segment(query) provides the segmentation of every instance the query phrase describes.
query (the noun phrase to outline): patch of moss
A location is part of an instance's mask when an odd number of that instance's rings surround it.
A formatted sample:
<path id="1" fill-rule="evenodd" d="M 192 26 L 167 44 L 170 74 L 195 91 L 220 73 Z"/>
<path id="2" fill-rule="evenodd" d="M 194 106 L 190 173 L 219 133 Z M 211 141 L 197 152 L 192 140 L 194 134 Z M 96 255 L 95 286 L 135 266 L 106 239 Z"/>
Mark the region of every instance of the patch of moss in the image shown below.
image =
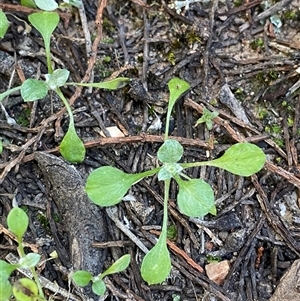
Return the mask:
<path id="1" fill-rule="evenodd" d="M 251 42 L 250 41 L 250 45 L 253 50 L 257 50 L 259 47 L 260 49 L 264 47 L 264 42 L 262 38 L 257 38 L 259 39 L 256 39 Z"/>

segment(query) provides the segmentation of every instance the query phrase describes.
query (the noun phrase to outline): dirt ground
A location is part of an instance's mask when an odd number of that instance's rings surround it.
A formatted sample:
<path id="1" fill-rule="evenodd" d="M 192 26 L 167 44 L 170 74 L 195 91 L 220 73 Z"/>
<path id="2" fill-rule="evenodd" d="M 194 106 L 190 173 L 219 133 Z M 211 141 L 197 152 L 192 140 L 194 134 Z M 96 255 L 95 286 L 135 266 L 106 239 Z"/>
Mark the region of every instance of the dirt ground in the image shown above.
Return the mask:
<path id="1" fill-rule="evenodd" d="M 25 240 L 28 251 L 38 251 L 46 260 L 55 249 L 60 257 L 39 266 L 39 274 L 55 285 L 54 289 L 44 289 L 48 298 L 67 300 L 70 288 L 71 300 L 86 300 L 91 296 L 90 291 L 82 291 L 72 283 L 69 288 L 67 275 L 74 264 L 71 254 L 73 238 L 82 230 L 87 243 L 80 252 L 85 253 L 92 249 L 99 255 L 98 273 L 122 255 L 129 253 L 132 257 L 130 266 L 126 271 L 107 278 L 107 294 L 99 300 L 177 300 L 234 301 L 299 300 L 299 265 L 290 271 L 289 287 L 284 286 L 279 298 L 275 292 L 280 280 L 300 255 L 299 229 L 300 219 L 300 118 L 299 78 L 300 42 L 300 0 L 263 1 L 259 0 L 250 1 L 204 1 L 181 5 L 182 1 L 127 1 L 85 0 L 81 9 L 74 8 L 60 11 L 61 21 L 51 40 L 51 49 L 56 68 L 67 68 L 70 72 L 70 82 L 97 82 L 121 76 L 131 78 L 130 84 L 114 92 L 102 90 L 66 87 L 62 90 L 72 105 L 77 133 L 84 142 L 87 150 L 85 161 L 75 166 L 80 175 L 77 180 L 70 166 L 62 161 L 55 161 L 56 169 L 43 168 L 34 158 L 35 153 L 41 151 L 60 157 L 58 147 L 68 127 L 68 117 L 61 103 L 54 94 L 33 103 L 25 103 L 17 92 L 2 102 L 4 108 L 0 114 L 0 137 L 4 145 L 0 160 L 0 259 L 6 260 L 13 255 L 17 256 L 16 243 L 7 230 L 6 217 L 14 203 L 26 210 L 31 221 Z M 170 134 L 184 145 L 184 162 L 190 162 L 217 158 L 234 143 L 248 141 L 260 146 L 267 156 L 267 163 L 258 174 L 244 178 L 213 167 L 200 167 L 189 170 L 189 176 L 204 179 L 213 186 L 218 212 L 216 216 L 208 215 L 201 219 L 190 219 L 179 212 L 176 203 L 177 186 L 172 184 L 169 209 L 169 226 L 176 230 L 169 242 L 173 269 L 168 279 L 160 285 L 149 286 L 142 280 L 139 270 L 144 254 L 129 233 L 150 250 L 162 223 L 163 184 L 154 177 L 141 181 L 129 191 L 130 200 L 122 202 L 113 209 L 104 209 L 74 205 L 68 207 L 61 205 L 64 201 L 80 205 L 85 197 L 77 191 L 92 170 L 100 166 L 111 165 L 130 173 L 140 172 L 157 166 L 156 151 L 163 141 L 168 95 L 167 82 L 175 76 L 188 82 L 191 87 L 178 101 L 172 114 Z M 0 8 L 7 14 L 10 24 L 7 34 L 0 42 L 0 93 L 18 85 L 26 78 L 42 78 L 47 71 L 42 40 L 37 31 L 29 26 L 28 16 L 33 10 L 21 7 L 18 1 L 0 1 Z M 209 279 L 205 268 L 210 261 L 225 262 L 230 266 L 227 274 L 218 284 Z M 194 125 L 205 109 L 219 112 L 211 131 L 204 124 Z M 118 128 L 120 137 L 109 131 L 111 127 Z"/>

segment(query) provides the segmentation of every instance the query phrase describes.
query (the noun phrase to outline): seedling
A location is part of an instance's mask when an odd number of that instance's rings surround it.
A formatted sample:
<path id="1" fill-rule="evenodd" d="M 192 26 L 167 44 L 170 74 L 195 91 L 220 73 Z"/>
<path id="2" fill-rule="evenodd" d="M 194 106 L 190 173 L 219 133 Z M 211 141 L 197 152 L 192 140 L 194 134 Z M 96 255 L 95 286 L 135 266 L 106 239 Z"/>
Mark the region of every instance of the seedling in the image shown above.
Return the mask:
<path id="1" fill-rule="evenodd" d="M 215 111 L 212 112 L 205 108 L 204 109 L 203 114 L 201 118 L 198 119 L 195 125 L 195 128 L 198 124 L 203 123 L 205 123 L 208 130 L 211 130 L 213 126 L 213 119 L 219 115 L 219 113 Z"/>
<path id="2" fill-rule="evenodd" d="M 52 34 L 59 22 L 59 15 L 55 12 L 50 12 L 40 12 L 29 15 L 29 19 L 31 23 L 41 34 L 44 40 L 47 63 L 48 72 L 45 76 L 45 81 L 32 79 L 25 80 L 21 86 L 15 87 L 0 94 L 0 101 L 1 101 L 10 94 L 19 90 L 21 91 L 21 95 L 25 102 L 38 100 L 44 98 L 50 90 L 55 91 L 62 101 L 67 110 L 69 117 L 69 123 L 68 130 L 60 145 L 60 153 L 65 159 L 72 163 L 82 162 L 84 159 L 86 150 L 83 143 L 76 133 L 73 114 L 70 106 L 60 88 L 65 85 L 73 85 L 98 88 L 111 90 L 115 90 L 124 86 L 129 82 L 129 78 L 118 78 L 110 81 L 99 83 L 67 83 L 69 75 L 69 71 L 65 69 L 58 69 L 53 71 L 50 48 L 50 40 Z M 2 144 L 0 140 L 0 154 L 2 150 Z M 1 13 L 0 15 L 0 23 L 1 21 Z"/>
<path id="3" fill-rule="evenodd" d="M 141 274 L 143 279 L 150 284 L 157 284 L 163 282 L 169 275 L 171 268 L 171 262 L 169 253 L 166 242 L 167 235 L 168 213 L 167 207 L 169 195 L 170 183 L 171 179 L 176 181 L 179 189 L 177 200 L 179 210 L 184 214 L 191 217 L 201 217 L 209 213 L 215 215 L 216 209 L 214 202 L 214 194 L 210 185 L 201 179 L 191 179 L 183 172 L 187 168 L 198 166 L 215 166 L 226 170 L 234 174 L 242 176 L 249 176 L 259 171 L 263 166 L 266 159 L 265 155 L 261 149 L 255 145 L 247 143 L 239 143 L 232 146 L 219 158 L 211 161 L 188 163 L 181 163 L 182 157 L 184 150 L 181 144 L 175 139 L 169 139 L 168 134 L 170 117 L 174 105 L 176 101 L 183 93 L 189 89 L 189 84 L 186 82 L 177 78 L 173 78 L 168 84 L 170 93 L 168 107 L 166 122 L 166 129 L 164 142 L 158 151 L 157 156 L 162 165 L 157 168 L 137 174 L 129 174 L 110 166 L 103 166 L 93 171 L 89 176 L 86 183 L 85 189 L 91 201 L 100 206 L 111 206 L 119 203 L 133 184 L 137 183 L 145 177 L 157 174 L 160 181 L 164 181 L 165 186 L 164 190 L 163 221 L 161 233 L 156 245 L 147 253 L 142 262 L 141 269 Z"/>
<path id="4" fill-rule="evenodd" d="M 7 219 L 7 223 L 10 231 L 15 235 L 18 245 L 18 252 L 20 256 L 19 262 L 16 264 L 7 263 L 6 261 L 0 260 L 0 301 L 8 301 L 12 295 L 14 296 L 17 301 L 42 301 L 46 300 L 35 268 L 40 261 L 41 257 L 39 254 L 33 253 L 25 254 L 23 246 L 23 237 L 28 227 L 29 220 L 27 214 L 21 208 L 15 207 L 9 213 Z M 130 262 L 130 255 L 126 254 L 119 259 L 106 270 L 106 271 L 99 275 L 94 277 L 88 271 L 76 271 L 72 276 L 76 283 L 81 286 L 86 286 L 91 281 L 93 282 L 92 289 L 95 294 L 102 295 L 105 293 L 106 287 L 103 278 L 107 275 L 120 272 L 126 269 Z M 33 280 L 28 278 L 20 278 L 12 284 L 9 280 L 12 273 L 19 268 L 29 269 L 33 276 Z"/>
<path id="5" fill-rule="evenodd" d="M 115 262 L 105 271 L 97 276 L 93 276 L 90 272 L 83 270 L 76 271 L 72 276 L 72 278 L 77 285 L 82 286 L 87 286 L 91 280 L 92 284 L 92 291 L 97 295 L 102 296 L 105 294 L 106 288 L 105 282 L 103 280 L 104 277 L 108 275 L 124 271 L 128 266 L 130 262 L 130 256 L 131 255 L 128 254 L 124 255 Z"/>

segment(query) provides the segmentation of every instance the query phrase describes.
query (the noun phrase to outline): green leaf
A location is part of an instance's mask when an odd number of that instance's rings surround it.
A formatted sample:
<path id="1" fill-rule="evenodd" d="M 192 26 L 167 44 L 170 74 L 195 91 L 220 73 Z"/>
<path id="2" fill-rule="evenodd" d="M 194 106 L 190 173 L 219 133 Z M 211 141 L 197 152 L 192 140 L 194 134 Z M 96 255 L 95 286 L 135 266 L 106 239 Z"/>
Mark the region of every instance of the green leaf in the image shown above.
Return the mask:
<path id="1" fill-rule="evenodd" d="M 39 31 L 42 36 L 44 41 L 47 60 L 48 73 L 52 73 L 53 72 L 51 62 L 50 44 L 51 36 L 58 24 L 60 19 L 58 14 L 55 12 L 37 12 L 39 13 L 34 13 L 28 16 L 28 18 L 32 25 Z"/>
<path id="2" fill-rule="evenodd" d="M 3 149 L 3 145 L 1 139 L 0 140 L 0 155 L 2 153 Z"/>
<path id="3" fill-rule="evenodd" d="M 9 228 L 17 237 L 19 241 L 21 241 L 22 237 L 26 231 L 28 226 L 29 220 L 27 215 L 21 208 L 15 207 L 9 213 L 7 217 L 7 223 Z"/>
<path id="4" fill-rule="evenodd" d="M 100 206 L 111 206 L 116 204 L 120 202 L 127 192 L 131 186 L 142 179 L 145 175 L 144 173 L 138 174 L 128 174 L 116 168 L 109 166 L 105 166 L 97 169 L 92 172 L 87 179 L 85 190 L 92 202 Z"/>
<path id="5" fill-rule="evenodd" d="M 168 85 L 170 93 L 168 108 L 168 111 L 172 111 L 172 109 L 175 103 L 180 96 L 190 88 L 190 85 L 185 81 L 178 78 L 172 78 L 168 83 Z"/>
<path id="6" fill-rule="evenodd" d="M 42 81 L 33 79 L 28 79 L 24 81 L 21 87 L 21 95 L 25 102 L 33 101 L 44 98 L 47 95 L 48 91 L 47 85 Z"/>
<path id="7" fill-rule="evenodd" d="M 13 294 L 18 301 L 31 301 L 35 300 L 35 296 L 36 298 L 38 294 L 38 288 L 35 282 L 32 280 L 28 278 L 23 278 L 19 279 L 15 282 L 14 283 L 12 288 Z"/>
<path id="8" fill-rule="evenodd" d="M 129 78 L 121 77 L 115 79 L 103 82 L 97 83 L 67 83 L 69 84 L 82 86 L 87 87 L 101 88 L 102 89 L 115 90 L 124 87 L 130 80 Z"/>
<path id="9" fill-rule="evenodd" d="M 172 139 L 168 139 L 162 144 L 158 151 L 157 156 L 160 161 L 164 163 L 174 163 L 178 162 L 181 158 L 183 154 L 183 148 L 181 144 L 177 141 Z"/>
<path id="10" fill-rule="evenodd" d="M 75 272 L 74 272 L 72 276 L 73 279 L 76 284 L 80 286 L 86 286 L 91 281 L 93 277 L 91 273 L 87 271 L 83 270 L 79 270 Z"/>
<path id="11" fill-rule="evenodd" d="M 215 166 L 226 170 L 234 174 L 242 176 L 249 176 L 261 170 L 265 163 L 266 157 L 263 151 L 257 146 L 253 144 L 249 143 L 239 143 L 232 146 L 225 152 L 223 156 L 217 159 L 210 161 L 206 162 L 206 165 Z"/>
<path id="12" fill-rule="evenodd" d="M 121 257 L 110 266 L 105 272 L 100 275 L 101 280 L 102 279 L 106 276 L 110 274 L 112 274 L 116 273 L 121 272 L 127 268 L 129 266 L 131 258 L 129 254 L 126 254 Z"/>
<path id="13" fill-rule="evenodd" d="M 0 301 L 6 301 L 10 300 L 10 298 L 12 294 L 12 287 L 8 279 L 9 278 L 4 277 L 0 272 Z"/>
<path id="14" fill-rule="evenodd" d="M 0 260 L 0 277 L 6 278 L 8 279 L 13 271 L 18 267 L 20 266 L 18 265 L 12 264 L 5 262 L 7 261 Z"/>
<path id="15" fill-rule="evenodd" d="M 158 179 L 159 181 L 163 181 L 168 180 L 180 173 L 183 169 L 180 164 L 176 163 L 164 163 L 163 167 L 161 169 L 158 174 Z"/>
<path id="16" fill-rule="evenodd" d="M 0 38 L 3 38 L 5 35 L 9 27 L 9 23 L 5 14 L 1 9 L 0 11 Z"/>
<path id="17" fill-rule="evenodd" d="M 60 152 L 64 159 L 72 163 L 79 163 L 83 161 L 85 157 L 85 152 L 86 152 L 84 144 L 78 136 L 75 129 L 74 125 L 70 123 L 69 128 L 61 143 L 59 147 Z"/>
<path id="18" fill-rule="evenodd" d="M 50 11 L 54 10 L 58 8 L 58 4 L 53 0 L 35 0 L 35 2 L 38 8 L 42 9 L 40 10 Z"/>
<path id="19" fill-rule="evenodd" d="M 207 214 L 207 213 L 216 214 L 216 209 L 214 203 L 214 194 L 212 189 L 210 185 L 204 181 L 199 179 L 193 179 L 186 181 L 182 180 L 179 176 L 175 178 L 179 186 L 179 190 L 177 198 L 178 206 L 181 212 L 188 216 L 193 217 L 201 217 Z"/>
<path id="20" fill-rule="evenodd" d="M 20 258 L 19 263 L 22 268 L 30 268 L 34 267 L 39 263 L 41 256 L 41 255 L 34 253 L 29 253 L 24 256 L 25 257 Z"/>
<path id="21" fill-rule="evenodd" d="M 55 90 L 60 87 L 65 85 L 66 82 L 69 76 L 69 71 L 65 69 L 55 69 L 52 74 L 48 74 L 44 77 L 46 77 L 46 82 L 50 90 Z"/>
<path id="22" fill-rule="evenodd" d="M 158 241 L 154 247 L 147 253 L 143 260 L 141 267 L 141 274 L 143 279 L 150 284 L 158 284 L 164 281 L 168 276 L 171 270 L 171 261 L 169 252 L 166 243 L 166 235 L 162 233 Z"/>
<path id="23" fill-rule="evenodd" d="M 103 280 L 97 280 L 99 281 L 95 281 L 92 285 L 92 291 L 97 295 L 102 296 L 104 295 L 106 290 L 106 286 Z"/>
<path id="24" fill-rule="evenodd" d="M 32 0 L 21 0 L 21 5 L 29 8 L 36 8 L 35 2 Z"/>

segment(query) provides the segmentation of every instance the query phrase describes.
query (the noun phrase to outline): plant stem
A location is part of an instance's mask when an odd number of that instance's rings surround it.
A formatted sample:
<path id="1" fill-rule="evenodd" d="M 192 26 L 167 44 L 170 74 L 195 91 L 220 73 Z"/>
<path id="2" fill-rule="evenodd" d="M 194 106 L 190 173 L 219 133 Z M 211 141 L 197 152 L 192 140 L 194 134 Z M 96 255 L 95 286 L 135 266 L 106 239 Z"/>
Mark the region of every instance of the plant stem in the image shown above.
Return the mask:
<path id="1" fill-rule="evenodd" d="M 170 178 L 169 180 L 165 180 L 164 191 L 164 200 L 163 217 L 163 223 L 162 228 L 161 235 L 164 235 L 166 239 L 167 230 L 168 214 L 168 201 L 169 197 L 170 183 Z"/>
<path id="2" fill-rule="evenodd" d="M 168 109 L 166 118 L 166 122 L 165 133 L 164 140 L 167 140 L 168 139 L 169 127 L 171 112 L 172 111 Z"/>
<path id="3" fill-rule="evenodd" d="M 74 117 L 70 106 L 67 100 L 64 95 L 61 91 L 60 88 L 57 88 L 55 91 L 61 99 L 67 110 L 70 120 L 69 124 L 69 128 L 72 127 L 74 127 Z"/>
<path id="4" fill-rule="evenodd" d="M 44 300 L 44 295 L 41 284 L 40 283 L 38 276 L 34 267 L 31 267 L 30 270 L 32 274 L 36 284 L 38 288 L 39 294 L 39 296 L 43 298 Z M 21 259 L 22 258 L 26 256 L 23 246 L 22 239 L 20 241 L 18 238 L 18 248 Z"/>

